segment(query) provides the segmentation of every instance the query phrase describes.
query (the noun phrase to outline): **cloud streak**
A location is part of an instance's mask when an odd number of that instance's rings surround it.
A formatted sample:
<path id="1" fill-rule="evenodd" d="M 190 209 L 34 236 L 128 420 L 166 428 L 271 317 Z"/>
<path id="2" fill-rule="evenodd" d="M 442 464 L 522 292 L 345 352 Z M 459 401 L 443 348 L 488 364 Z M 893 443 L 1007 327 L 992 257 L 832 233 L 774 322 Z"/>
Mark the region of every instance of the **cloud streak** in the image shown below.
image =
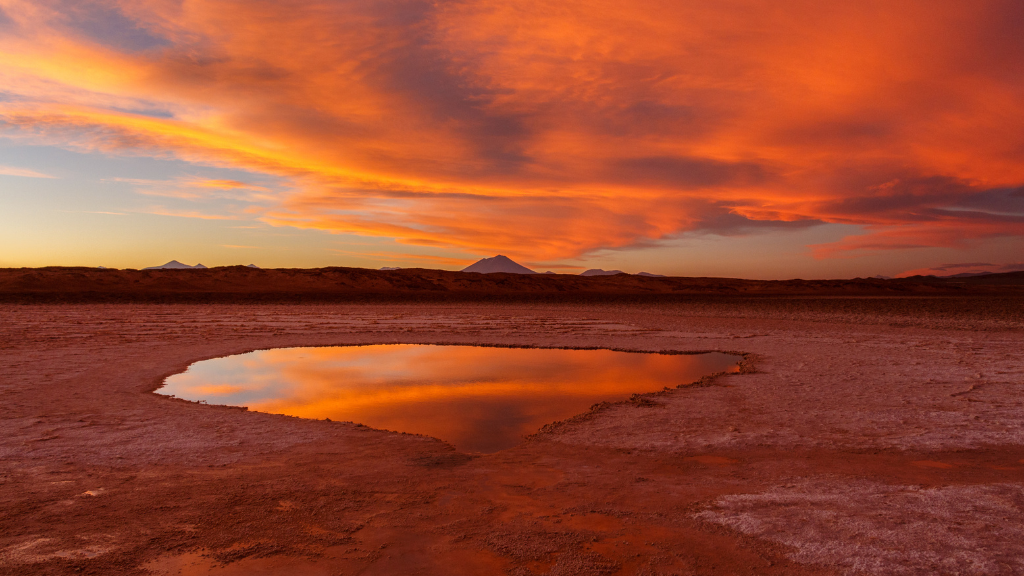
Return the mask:
<path id="1" fill-rule="evenodd" d="M 56 177 L 33 170 L 0 165 L 0 175 L 7 176 L 50 179 L 55 179 Z"/>
<path id="2" fill-rule="evenodd" d="M 865 233 L 811 248 L 819 259 L 928 246 L 956 246 L 1024 233 L 1024 98 L 1024 41 L 1010 23 L 1024 20 L 1024 8 L 1015 0 L 822 3 L 809 0 L 633 3 L 572 0 L 554 5 L 533 0 L 442 2 L 211 0 L 205 2 L 1 0 L 0 75 L 9 96 L 0 100 L 0 128 L 11 138 L 116 154 L 167 157 L 273 175 L 290 183 L 284 193 L 236 181 L 195 181 L 139 188 L 146 193 L 194 199 L 225 193 L 260 201 L 258 217 L 268 224 L 398 239 L 403 244 L 553 262 L 603 249 L 645 245 L 692 233 L 739 235 L 833 223 L 859 225 Z"/>

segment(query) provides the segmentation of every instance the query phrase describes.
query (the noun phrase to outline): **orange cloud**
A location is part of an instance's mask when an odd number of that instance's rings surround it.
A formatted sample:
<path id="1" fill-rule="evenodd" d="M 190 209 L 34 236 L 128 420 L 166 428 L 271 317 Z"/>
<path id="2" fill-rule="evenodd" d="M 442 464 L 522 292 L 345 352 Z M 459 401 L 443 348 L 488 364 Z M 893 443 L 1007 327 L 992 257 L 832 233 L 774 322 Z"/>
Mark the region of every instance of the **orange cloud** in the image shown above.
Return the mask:
<path id="1" fill-rule="evenodd" d="M 233 180 L 188 177 L 169 180 L 159 180 L 128 178 L 113 178 L 112 181 L 127 183 L 133 185 L 135 192 L 142 195 L 174 198 L 183 200 L 198 201 L 216 199 L 228 199 L 255 202 L 270 201 L 278 199 L 268 188 Z M 252 206 L 242 211 L 253 211 Z M 263 210 L 255 209 L 258 213 Z"/>
<path id="2" fill-rule="evenodd" d="M 250 190 L 267 191 L 267 188 L 259 186 L 252 185 L 235 180 L 215 179 L 198 179 L 189 184 L 197 187 L 218 189 L 225 190 L 234 190 L 239 189 Z"/>
<path id="3" fill-rule="evenodd" d="M 405 244 L 552 261 L 602 249 L 651 244 L 686 233 L 736 234 L 835 223 L 861 225 L 866 233 L 812 249 L 819 258 L 920 246 L 951 246 L 998 236 L 1024 236 L 1024 98 L 1024 43 L 1015 24 L 1024 20 L 1024 7 L 1016 0 L 824 3 L 807 0 L 708 2 L 569 0 L 555 5 L 534 0 L 438 2 L 214 0 L 191 2 L 107 0 L 84 4 L 61 0 L 0 0 L 0 78 L 11 98 L 0 100 L 0 126 L 11 137 L 120 154 L 168 155 L 201 164 L 239 168 L 286 179 L 291 189 L 281 193 L 235 181 L 207 181 L 188 188 L 260 194 L 259 217 L 268 224 L 394 238 Z"/>

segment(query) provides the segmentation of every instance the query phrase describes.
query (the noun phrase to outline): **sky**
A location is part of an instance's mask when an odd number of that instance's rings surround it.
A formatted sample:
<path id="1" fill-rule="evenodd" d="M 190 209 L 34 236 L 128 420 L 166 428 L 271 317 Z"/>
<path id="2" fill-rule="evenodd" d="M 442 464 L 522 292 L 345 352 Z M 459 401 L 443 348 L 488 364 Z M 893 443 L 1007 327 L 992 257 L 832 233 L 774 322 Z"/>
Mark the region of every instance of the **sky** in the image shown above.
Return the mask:
<path id="1" fill-rule="evenodd" d="M 482 257 L 503 254 L 534 269 L 570 273 L 596 268 L 678 275 L 759 278 L 825 278 L 1024 269 L 1024 3 L 1019 0 L 699 1 L 511 0 L 0 0 L 0 267 L 60 265 L 143 267 L 174 260 L 211 266 L 254 263 L 262 267 L 389 266 L 459 269 Z"/>

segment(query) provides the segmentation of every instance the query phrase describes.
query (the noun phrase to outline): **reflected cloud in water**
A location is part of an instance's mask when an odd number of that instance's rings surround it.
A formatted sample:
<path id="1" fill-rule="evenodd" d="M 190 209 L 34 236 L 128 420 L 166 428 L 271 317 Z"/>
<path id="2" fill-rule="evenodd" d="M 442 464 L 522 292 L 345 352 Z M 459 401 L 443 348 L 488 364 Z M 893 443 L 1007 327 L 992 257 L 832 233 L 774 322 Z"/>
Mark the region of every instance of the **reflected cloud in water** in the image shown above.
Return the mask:
<path id="1" fill-rule="evenodd" d="M 168 378 L 160 393 L 213 404 L 246 406 L 253 410 L 309 418 L 351 421 L 382 429 L 430 435 L 469 452 L 494 452 L 512 446 L 544 425 L 582 413 L 597 402 L 623 400 L 631 395 L 685 384 L 715 372 L 736 371 L 740 356 L 718 353 L 683 355 L 587 350 L 418 345 L 375 345 L 265 350 L 199 362 L 185 372 Z"/>

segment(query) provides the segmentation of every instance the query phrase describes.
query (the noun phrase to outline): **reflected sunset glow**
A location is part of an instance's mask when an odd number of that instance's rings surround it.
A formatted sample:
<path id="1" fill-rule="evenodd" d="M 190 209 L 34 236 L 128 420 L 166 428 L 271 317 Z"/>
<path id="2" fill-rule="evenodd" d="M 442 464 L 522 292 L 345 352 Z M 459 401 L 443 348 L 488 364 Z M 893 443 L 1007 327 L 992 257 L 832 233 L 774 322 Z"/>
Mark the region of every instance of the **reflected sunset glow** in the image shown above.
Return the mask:
<path id="1" fill-rule="evenodd" d="M 430 435 L 447 441 L 469 452 L 491 452 L 510 447 L 545 424 L 583 413 L 594 403 L 626 399 L 634 393 L 651 392 L 692 382 L 707 374 L 735 370 L 740 357 L 726 354 L 674 355 L 587 350 L 408 345 L 377 345 L 337 347 L 273 349 L 199 362 L 181 374 L 170 377 L 159 393 L 207 403 L 246 406 L 253 410 L 309 418 L 351 421 L 382 429 Z"/>

